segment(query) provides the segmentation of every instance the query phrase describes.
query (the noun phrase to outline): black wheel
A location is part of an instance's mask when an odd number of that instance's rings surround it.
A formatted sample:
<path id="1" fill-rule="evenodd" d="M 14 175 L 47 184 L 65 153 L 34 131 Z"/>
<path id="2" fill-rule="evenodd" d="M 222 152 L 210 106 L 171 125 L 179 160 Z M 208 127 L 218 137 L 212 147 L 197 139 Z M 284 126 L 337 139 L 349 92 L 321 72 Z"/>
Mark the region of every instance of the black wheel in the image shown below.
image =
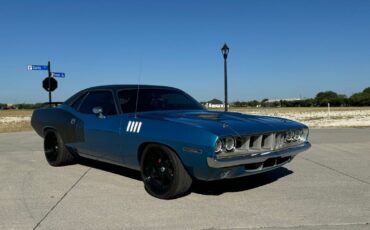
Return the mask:
<path id="1" fill-rule="evenodd" d="M 52 130 L 47 130 L 44 137 L 44 148 L 45 156 L 49 164 L 53 166 L 60 166 L 64 165 L 69 164 L 74 161 L 74 157 L 68 150 L 65 146 L 63 141 L 59 134 L 56 131 Z"/>
<path id="2" fill-rule="evenodd" d="M 173 151 L 168 148 L 164 146 L 158 145 L 153 144 L 146 147 L 142 155 L 141 162 L 141 175 L 146 189 L 148 193 L 155 197 L 162 199 L 171 199 L 176 198 L 185 194 L 189 189 L 192 183 L 192 179 L 186 171 L 177 155 Z"/>

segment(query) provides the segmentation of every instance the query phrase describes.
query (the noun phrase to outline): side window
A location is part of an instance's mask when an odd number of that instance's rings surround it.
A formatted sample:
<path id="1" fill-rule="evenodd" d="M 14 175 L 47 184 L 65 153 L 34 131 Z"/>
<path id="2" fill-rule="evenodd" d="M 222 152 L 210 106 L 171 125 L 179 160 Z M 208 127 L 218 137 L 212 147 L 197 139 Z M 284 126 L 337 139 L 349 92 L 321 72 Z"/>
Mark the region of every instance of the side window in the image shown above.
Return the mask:
<path id="1" fill-rule="evenodd" d="M 189 98 L 182 94 L 174 93 L 170 92 L 166 94 L 162 94 L 163 101 L 164 100 L 165 100 L 169 107 L 175 107 L 173 108 L 180 107 L 186 107 L 194 102 L 189 99 Z"/>
<path id="2" fill-rule="evenodd" d="M 108 116 L 117 114 L 112 92 L 108 91 L 94 91 L 89 93 L 83 101 L 79 109 L 79 112 L 87 114 L 93 114 L 93 108 L 96 107 L 101 107 L 103 110 L 103 114 Z"/>
<path id="3" fill-rule="evenodd" d="M 119 101 L 119 103 L 121 107 L 123 113 L 130 113 L 135 112 L 136 103 L 137 91 L 138 90 L 135 89 L 131 90 L 123 90 L 118 93 Z"/>
<path id="4" fill-rule="evenodd" d="M 78 109 L 82 101 L 86 95 L 88 93 L 85 93 L 81 95 L 72 103 L 71 107 L 75 109 L 75 110 L 79 110 Z"/>
<path id="5" fill-rule="evenodd" d="M 146 89 L 140 89 L 139 93 L 138 102 L 136 106 L 137 96 L 137 89 L 130 89 L 122 90 L 118 92 L 119 104 L 121 107 L 123 113 L 134 113 L 137 105 L 137 112 L 172 110 L 193 110 L 204 109 L 201 105 L 189 96 L 181 91 L 177 90 L 169 89 L 164 89 L 148 88 Z"/>

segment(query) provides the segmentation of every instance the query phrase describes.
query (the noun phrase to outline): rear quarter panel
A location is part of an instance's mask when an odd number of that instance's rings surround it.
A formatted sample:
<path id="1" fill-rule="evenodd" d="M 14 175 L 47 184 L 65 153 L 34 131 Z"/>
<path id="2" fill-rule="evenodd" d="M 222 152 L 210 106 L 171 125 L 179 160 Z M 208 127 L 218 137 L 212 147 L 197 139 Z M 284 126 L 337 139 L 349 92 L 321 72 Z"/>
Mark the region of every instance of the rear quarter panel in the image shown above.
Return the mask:
<path id="1" fill-rule="evenodd" d="M 50 129 L 55 129 L 62 137 L 65 143 L 65 144 L 84 141 L 83 121 L 78 118 L 71 113 L 67 111 L 62 108 L 58 107 L 59 108 L 54 108 L 38 109 L 33 112 L 31 120 L 31 124 L 35 131 L 42 137 L 44 137 L 45 130 Z"/>

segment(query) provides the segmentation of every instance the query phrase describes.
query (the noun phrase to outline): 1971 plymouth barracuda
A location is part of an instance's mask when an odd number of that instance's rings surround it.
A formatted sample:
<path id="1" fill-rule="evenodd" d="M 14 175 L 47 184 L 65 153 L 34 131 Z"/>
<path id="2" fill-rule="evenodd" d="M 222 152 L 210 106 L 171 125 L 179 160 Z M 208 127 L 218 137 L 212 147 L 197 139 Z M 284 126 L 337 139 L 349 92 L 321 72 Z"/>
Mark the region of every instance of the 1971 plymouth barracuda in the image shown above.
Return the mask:
<path id="1" fill-rule="evenodd" d="M 299 153 L 309 148 L 308 136 L 309 132 L 307 126 L 297 122 L 280 118 L 250 115 L 228 112 L 208 111 L 194 99 L 183 91 L 172 87 L 132 85 L 112 85 L 89 88 L 79 92 L 57 107 L 34 110 L 31 122 L 34 129 L 44 140 L 44 148 L 46 159 L 51 166 L 69 165 L 78 156 L 116 164 L 140 171 L 146 190 L 153 196 L 164 199 L 176 198 L 187 193 L 194 179 L 209 181 L 240 177 L 264 172 L 275 169 L 289 162 Z"/>

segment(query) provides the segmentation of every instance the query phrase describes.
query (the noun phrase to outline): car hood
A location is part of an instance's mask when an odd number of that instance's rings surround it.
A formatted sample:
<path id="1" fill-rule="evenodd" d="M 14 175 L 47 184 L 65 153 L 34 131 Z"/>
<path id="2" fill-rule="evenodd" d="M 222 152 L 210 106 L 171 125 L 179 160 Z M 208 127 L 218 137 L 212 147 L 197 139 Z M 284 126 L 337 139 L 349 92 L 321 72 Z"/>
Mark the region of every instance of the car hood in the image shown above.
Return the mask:
<path id="1" fill-rule="evenodd" d="M 243 114 L 239 113 L 223 112 L 208 111 L 174 111 L 152 112 L 142 113 L 140 117 L 151 119 L 156 119 L 168 121 L 170 122 L 183 124 L 205 129 L 219 136 L 234 135 L 244 135 L 248 134 L 272 132 L 287 130 L 287 129 L 302 128 L 306 127 L 306 126 L 298 122 L 282 118 L 274 117 L 251 115 Z"/>

